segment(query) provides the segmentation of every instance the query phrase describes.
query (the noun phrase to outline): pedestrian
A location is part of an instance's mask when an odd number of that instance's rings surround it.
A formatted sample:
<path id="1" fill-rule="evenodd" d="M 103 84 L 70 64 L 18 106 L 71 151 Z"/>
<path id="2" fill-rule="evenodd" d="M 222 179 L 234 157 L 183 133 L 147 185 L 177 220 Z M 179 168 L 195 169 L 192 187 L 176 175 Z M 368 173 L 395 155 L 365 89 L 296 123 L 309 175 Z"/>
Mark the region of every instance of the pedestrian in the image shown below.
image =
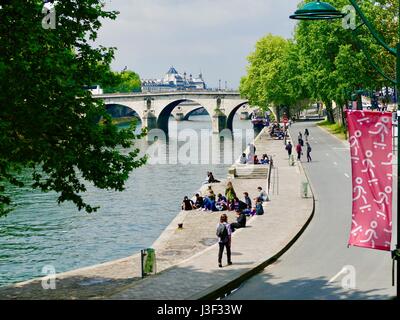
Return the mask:
<path id="1" fill-rule="evenodd" d="M 302 133 L 300 132 L 299 131 L 298 140 L 299 142 L 303 137 Z"/>
<path id="2" fill-rule="evenodd" d="M 306 141 L 308 141 L 308 138 L 310 134 L 308 129 L 306 127 L 304 134 Z"/>
<path id="3" fill-rule="evenodd" d="M 310 162 L 312 161 L 311 154 L 312 149 L 309 143 L 308 142 L 306 143 L 307 147 L 307 161 Z"/>
<path id="4" fill-rule="evenodd" d="M 300 141 L 296 147 L 296 151 L 298 156 L 297 159 L 299 161 L 301 161 L 302 149 L 302 145 L 301 147 Z"/>
<path id="5" fill-rule="evenodd" d="M 222 258 L 224 250 L 226 247 L 227 257 L 227 261 L 228 265 L 232 265 L 231 256 L 231 237 L 232 233 L 230 225 L 228 222 L 228 218 L 226 214 L 222 214 L 220 218 L 220 222 L 217 226 L 217 229 L 216 234 L 218 237 L 219 247 L 218 260 L 218 264 L 221 269 L 222 267 Z"/>
<path id="6" fill-rule="evenodd" d="M 292 154 L 293 145 L 292 145 L 290 141 L 289 141 L 285 148 L 287 150 L 289 158 L 289 160 Z"/>

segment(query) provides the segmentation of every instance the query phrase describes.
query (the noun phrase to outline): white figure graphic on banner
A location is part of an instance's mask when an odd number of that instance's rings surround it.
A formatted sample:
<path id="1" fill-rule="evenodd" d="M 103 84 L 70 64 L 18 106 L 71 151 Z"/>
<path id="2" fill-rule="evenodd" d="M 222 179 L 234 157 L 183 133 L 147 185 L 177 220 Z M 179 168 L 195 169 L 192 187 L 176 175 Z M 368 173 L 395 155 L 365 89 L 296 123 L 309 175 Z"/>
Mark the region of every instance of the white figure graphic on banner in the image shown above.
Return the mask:
<path id="1" fill-rule="evenodd" d="M 372 221 L 370 227 L 371 225 L 371 229 L 369 229 L 365 232 L 365 236 L 367 236 L 367 238 L 363 240 L 360 240 L 361 243 L 366 243 L 371 242 L 372 246 L 372 248 L 375 248 L 375 240 L 379 240 L 376 230 L 379 224 L 375 221 Z M 373 238 L 375 239 L 374 241 Z"/>
<path id="2" fill-rule="evenodd" d="M 359 226 L 357 222 L 353 219 L 352 218 L 352 223 L 355 227 L 356 228 L 352 230 L 351 233 L 355 236 L 357 236 L 360 232 L 361 234 L 363 230 L 362 226 Z M 353 216 L 354 218 L 354 215 Z"/>
<path id="3" fill-rule="evenodd" d="M 382 148 L 382 150 L 386 149 L 387 145 L 386 143 L 385 145 L 385 135 L 386 137 L 389 133 L 388 125 L 390 122 L 392 120 L 386 117 L 381 118 L 382 122 L 379 122 L 375 124 L 375 128 L 377 128 L 377 131 L 370 131 L 368 132 L 372 135 L 380 135 L 381 141 L 380 139 L 380 143 L 378 142 L 374 142 L 375 148 Z"/>
<path id="4" fill-rule="evenodd" d="M 393 152 L 389 153 L 387 157 L 390 160 L 387 162 L 381 162 L 381 165 L 384 166 L 390 166 L 390 168 L 393 164 L 393 153 L 391 153 Z M 391 173 L 387 173 L 386 175 L 389 181 L 392 181 L 393 177 L 393 174 Z"/>
<path id="5" fill-rule="evenodd" d="M 360 147 L 358 139 L 362 136 L 362 132 L 358 130 L 359 131 L 356 131 L 354 136 L 351 136 L 349 140 L 350 142 L 350 148 L 354 150 L 354 156 L 358 157 L 358 152 Z"/>
<path id="6" fill-rule="evenodd" d="M 379 200 L 374 199 L 374 203 L 375 202 L 381 205 L 381 210 L 379 211 L 377 211 L 377 216 L 378 218 L 382 218 L 386 221 L 387 217 L 386 211 L 387 213 L 386 206 L 390 205 L 389 204 L 389 198 L 388 194 L 390 194 L 392 193 L 392 189 L 389 185 L 385 188 L 385 192 L 381 192 L 378 194 L 380 198 Z"/>
<path id="7" fill-rule="evenodd" d="M 353 191 L 354 195 L 353 196 L 353 202 L 355 202 L 359 200 L 360 199 L 362 199 L 364 206 L 360 207 L 360 209 L 363 213 L 367 210 L 370 211 L 372 210 L 372 206 L 369 204 L 368 203 L 366 196 L 365 196 L 367 193 L 362 185 L 363 183 L 363 179 L 360 177 L 359 177 L 355 180 L 358 186 L 355 186 Z"/>

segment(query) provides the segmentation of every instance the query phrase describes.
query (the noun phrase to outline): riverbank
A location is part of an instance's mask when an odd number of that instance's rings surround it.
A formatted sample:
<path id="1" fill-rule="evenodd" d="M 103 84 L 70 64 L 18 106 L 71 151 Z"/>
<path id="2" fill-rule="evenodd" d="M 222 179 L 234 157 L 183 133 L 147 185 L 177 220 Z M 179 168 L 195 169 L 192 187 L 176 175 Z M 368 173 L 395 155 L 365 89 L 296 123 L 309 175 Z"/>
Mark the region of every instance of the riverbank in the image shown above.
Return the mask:
<path id="1" fill-rule="evenodd" d="M 221 279 L 213 277 L 217 274 L 216 263 L 216 246 L 215 227 L 219 219 L 220 213 L 180 212 L 152 247 L 156 250 L 158 275 L 140 280 L 140 254 L 96 266 L 81 269 L 57 275 L 56 290 L 43 290 L 41 278 L 0 289 L 0 299 L 135 299 L 182 298 L 181 294 L 186 294 L 185 298 L 199 294 L 208 288 L 213 288 Z M 299 168 L 291 167 L 287 169 L 288 165 L 282 142 L 268 139 L 264 132 L 256 140 L 257 154 L 267 153 L 273 156 L 275 162 L 284 172 L 288 170 L 288 180 L 275 185 L 276 196 L 271 194 L 273 201 L 266 206 L 266 215 L 250 219 L 248 228 L 236 231 L 234 237 L 235 245 L 233 254 L 235 266 L 222 272 L 230 279 L 240 273 L 253 271 L 254 264 L 265 264 L 265 256 L 274 256 L 289 244 L 309 219 L 312 209 L 312 202 L 309 198 L 301 200 L 299 194 L 300 181 L 303 177 Z M 244 191 L 249 192 L 251 197 L 257 196 L 257 186 L 266 187 L 266 178 L 261 179 L 234 179 L 233 184 L 240 198 Z M 193 288 L 173 293 L 168 290 L 176 290 L 170 283 L 193 282 L 183 276 L 198 278 L 198 284 Z M 284 184 L 284 189 L 291 191 L 284 199 L 279 194 L 278 186 Z M 223 192 L 226 184 L 224 183 L 213 185 L 215 192 Z M 161 280 L 166 282 L 159 283 L 163 289 L 154 290 L 153 283 Z M 195 273 L 199 264 L 205 272 L 200 276 Z M 283 202 L 288 210 L 283 214 L 279 214 Z M 228 220 L 233 221 L 235 214 L 230 211 Z M 184 266 L 186 271 L 181 274 L 175 273 Z M 178 223 L 183 223 L 184 227 L 181 231 L 177 227 Z M 243 243 L 237 240 L 244 236 Z M 291 206 L 290 201 L 290 194 L 293 198 Z M 292 187 L 285 185 L 293 182 Z"/>

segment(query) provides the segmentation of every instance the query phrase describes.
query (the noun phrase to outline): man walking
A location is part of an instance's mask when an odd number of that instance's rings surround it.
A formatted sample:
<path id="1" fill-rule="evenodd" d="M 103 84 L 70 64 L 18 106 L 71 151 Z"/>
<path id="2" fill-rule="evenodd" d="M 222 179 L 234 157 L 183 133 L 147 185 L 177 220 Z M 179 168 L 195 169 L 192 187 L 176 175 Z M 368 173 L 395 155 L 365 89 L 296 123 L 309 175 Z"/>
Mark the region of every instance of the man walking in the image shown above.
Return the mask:
<path id="1" fill-rule="evenodd" d="M 307 161 L 310 162 L 312 161 L 311 154 L 312 149 L 309 143 L 308 142 L 306 143 L 307 147 Z"/>
<path id="2" fill-rule="evenodd" d="M 285 148 L 287 150 L 289 158 L 289 160 L 292 154 L 293 145 L 292 145 L 290 141 L 289 141 Z"/>

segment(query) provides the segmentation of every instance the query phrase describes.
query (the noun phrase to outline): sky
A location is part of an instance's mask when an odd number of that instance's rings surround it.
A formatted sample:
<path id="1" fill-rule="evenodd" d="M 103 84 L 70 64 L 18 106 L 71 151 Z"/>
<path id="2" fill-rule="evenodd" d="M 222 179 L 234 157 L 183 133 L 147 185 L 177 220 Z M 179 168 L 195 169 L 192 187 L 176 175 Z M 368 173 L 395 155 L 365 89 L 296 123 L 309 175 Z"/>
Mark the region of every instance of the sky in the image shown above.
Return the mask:
<path id="1" fill-rule="evenodd" d="M 201 71 L 205 80 L 209 87 L 217 88 L 220 80 L 224 88 L 226 80 L 228 88 L 237 89 L 241 79 L 246 73 L 247 57 L 252 52 L 258 39 L 269 33 L 291 38 L 293 33 L 295 22 L 287 17 L 296 10 L 299 0 L 113 0 L 105 0 L 107 9 L 117 10 L 121 13 L 115 21 L 107 20 L 103 22 L 97 43 L 106 46 L 118 47 L 112 69 L 120 72 L 125 66 L 138 73 L 142 79 L 152 79 L 161 78 L 172 65 L 181 73 L 187 72 L 197 76 Z"/>

